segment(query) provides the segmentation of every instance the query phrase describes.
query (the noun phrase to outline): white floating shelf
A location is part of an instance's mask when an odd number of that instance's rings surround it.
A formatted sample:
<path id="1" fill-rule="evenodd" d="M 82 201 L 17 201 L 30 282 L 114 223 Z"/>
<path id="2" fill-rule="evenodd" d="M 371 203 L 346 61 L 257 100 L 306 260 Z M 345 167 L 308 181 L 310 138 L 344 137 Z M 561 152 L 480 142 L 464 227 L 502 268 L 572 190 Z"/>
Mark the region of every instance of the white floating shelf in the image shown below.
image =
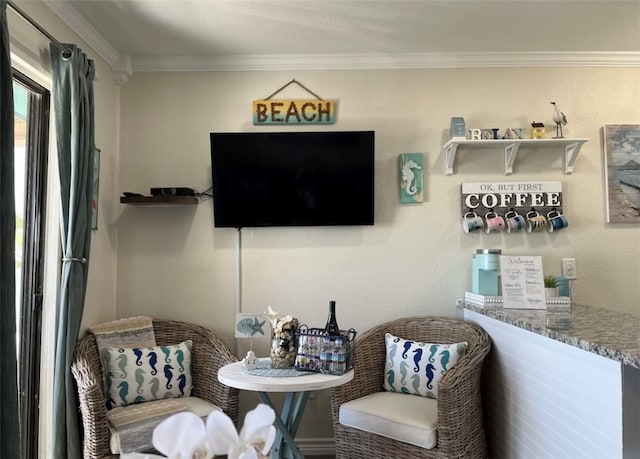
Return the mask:
<path id="1" fill-rule="evenodd" d="M 499 148 L 504 150 L 504 159 L 505 175 L 510 175 L 513 171 L 513 165 L 517 156 L 520 145 L 534 145 L 542 148 L 563 147 L 564 155 L 564 173 L 568 175 L 573 172 L 573 165 L 583 144 L 589 140 L 583 138 L 577 139 L 561 138 L 559 139 L 514 139 L 480 140 L 452 139 L 442 146 L 446 154 L 445 175 L 452 175 L 454 167 L 455 159 L 458 147 L 489 148 Z"/>

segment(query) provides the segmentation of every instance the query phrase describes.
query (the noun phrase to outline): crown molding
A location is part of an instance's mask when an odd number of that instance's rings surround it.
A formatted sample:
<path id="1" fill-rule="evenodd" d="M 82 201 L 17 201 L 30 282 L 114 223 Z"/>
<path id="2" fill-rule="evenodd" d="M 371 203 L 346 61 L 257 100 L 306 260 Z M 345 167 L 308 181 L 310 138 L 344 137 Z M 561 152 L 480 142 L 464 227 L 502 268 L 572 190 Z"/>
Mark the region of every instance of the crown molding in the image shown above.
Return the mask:
<path id="1" fill-rule="evenodd" d="M 352 69 L 405 69 L 460 68 L 525 67 L 556 67 L 563 66 L 586 67 L 640 67 L 640 52 L 477 52 L 376 54 L 372 53 L 352 54 L 305 54 L 259 55 L 193 56 L 130 56 L 120 53 L 66 0 L 44 2 L 59 17 L 111 66 L 117 84 L 125 84 L 134 72 L 238 71 L 279 70 L 329 70 Z"/>
<path id="2" fill-rule="evenodd" d="M 133 73 L 131 65 L 130 56 L 121 54 L 116 62 L 111 65 L 112 73 L 114 81 L 118 86 L 122 86 L 128 82 Z"/>
<path id="3" fill-rule="evenodd" d="M 119 56 L 118 52 L 72 5 L 69 1 L 51 1 L 44 3 L 83 40 L 94 50 L 111 66 L 116 62 Z"/>
<path id="4" fill-rule="evenodd" d="M 421 53 L 399 54 L 345 54 L 323 55 L 317 54 L 220 56 L 214 57 L 176 56 L 155 57 L 141 56 L 131 58 L 133 72 L 225 71 L 290 70 L 384 69 L 469 68 L 514 67 L 552 67 L 565 66 L 588 67 L 640 67 L 640 53 L 632 52 L 579 52 L 575 53 L 563 52 L 485 52 L 483 53 Z"/>
<path id="5" fill-rule="evenodd" d="M 105 60 L 112 70 L 114 81 L 119 85 L 125 84 L 132 75 L 129 56 L 120 54 L 72 5 L 71 3 L 65 0 L 59 1 L 49 1 L 44 3 L 104 60 Z"/>

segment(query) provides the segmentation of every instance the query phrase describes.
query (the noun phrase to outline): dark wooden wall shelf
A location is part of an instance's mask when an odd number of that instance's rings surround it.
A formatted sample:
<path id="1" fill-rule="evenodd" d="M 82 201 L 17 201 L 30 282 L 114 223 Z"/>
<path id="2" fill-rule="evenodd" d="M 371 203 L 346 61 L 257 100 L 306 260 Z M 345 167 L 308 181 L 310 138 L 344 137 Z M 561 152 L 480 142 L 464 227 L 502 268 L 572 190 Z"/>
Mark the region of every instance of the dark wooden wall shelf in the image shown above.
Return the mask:
<path id="1" fill-rule="evenodd" d="M 128 197 L 120 197 L 120 203 L 135 205 L 198 205 L 198 199 L 193 196 L 130 196 Z"/>

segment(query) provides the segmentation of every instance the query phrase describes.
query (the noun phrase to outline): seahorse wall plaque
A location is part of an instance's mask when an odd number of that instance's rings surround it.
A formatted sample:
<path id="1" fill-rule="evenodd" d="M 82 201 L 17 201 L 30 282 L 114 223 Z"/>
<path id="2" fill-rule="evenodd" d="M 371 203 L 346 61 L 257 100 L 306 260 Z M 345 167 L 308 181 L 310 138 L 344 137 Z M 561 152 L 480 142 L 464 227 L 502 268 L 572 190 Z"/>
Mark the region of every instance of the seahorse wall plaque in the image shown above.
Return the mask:
<path id="1" fill-rule="evenodd" d="M 423 184 L 423 153 L 407 153 L 399 155 L 400 203 L 420 203 L 424 201 Z"/>

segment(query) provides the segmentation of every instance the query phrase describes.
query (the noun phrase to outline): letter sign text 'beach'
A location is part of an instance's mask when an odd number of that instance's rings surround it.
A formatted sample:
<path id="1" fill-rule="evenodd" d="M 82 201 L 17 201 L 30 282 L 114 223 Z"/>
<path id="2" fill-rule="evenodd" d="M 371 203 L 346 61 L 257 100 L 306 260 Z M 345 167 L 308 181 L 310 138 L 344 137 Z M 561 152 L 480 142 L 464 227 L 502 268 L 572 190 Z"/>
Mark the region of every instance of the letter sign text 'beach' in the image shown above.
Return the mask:
<path id="1" fill-rule="evenodd" d="M 253 125 L 260 125 L 287 124 L 331 124 L 335 123 L 336 110 L 337 100 L 295 99 L 264 99 L 264 100 L 253 100 Z"/>

